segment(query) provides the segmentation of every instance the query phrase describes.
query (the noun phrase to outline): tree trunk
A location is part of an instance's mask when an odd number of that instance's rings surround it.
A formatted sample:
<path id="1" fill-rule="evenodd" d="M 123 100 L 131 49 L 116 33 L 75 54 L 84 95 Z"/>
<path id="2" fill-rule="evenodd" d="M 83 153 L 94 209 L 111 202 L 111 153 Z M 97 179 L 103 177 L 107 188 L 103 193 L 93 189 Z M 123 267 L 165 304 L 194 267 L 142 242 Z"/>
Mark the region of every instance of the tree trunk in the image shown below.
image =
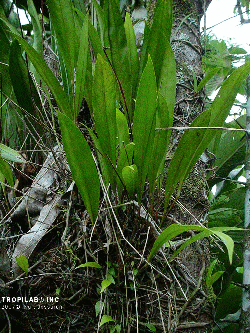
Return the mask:
<path id="1" fill-rule="evenodd" d="M 246 179 L 246 185 L 245 208 L 245 221 L 244 225 L 246 229 L 245 234 L 244 241 L 243 264 L 243 282 L 242 305 L 241 323 L 242 327 L 241 332 L 245 333 L 250 331 L 250 289 L 249 291 L 250 285 L 250 235 L 249 231 L 250 227 L 250 145 L 249 134 L 247 134 L 246 137 L 247 142 L 246 147 L 246 161 L 245 165 Z M 246 128 L 249 132 L 250 128 L 250 76 L 248 76 L 247 83 L 247 103 Z"/>
<path id="2" fill-rule="evenodd" d="M 175 55 L 177 72 L 177 87 L 174 120 L 174 126 L 187 126 L 204 110 L 205 95 L 203 91 L 196 94 L 194 90 L 194 77 L 199 84 L 203 76 L 202 61 L 202 50 L 200 36 L 200 20 L 211 1 L 184 0 L 174 0 L 174 15 L 171 45 Z M 212 290 L 207 291 L 203 284 L 205 280 L 204 274 L 208 265 L 210 264 L 209 255 L 209 241 L 203 240 L 181 252 L 177 260 L 177 271 L 187 279 L 191 276 L 193 290 L 176 317 L 177 326 L 183 328 L 183 332 L 207 332 L 211 329 L 208 323 L 211 323 L 213 307 L 212 300 L 214 295 Z M 208 209 L 208 200 L 206 192 L 207 188 L 206 181 L 206 164 L 201 160 L 199 160 L 185 182 L 180 196 L 170 210 L 167 218 L 166 225 L 175 222 L 182 224 L 206 224 L 206 220 Z M 174 150 L 182 134 L 180 131 L 172 133 L 172 145 Z M 148 13 L 149 25 L 153 17 L 153 11 L 156 1 L 151 1 Z M 194 327 L 186 322 L 193 322 L 193 315 L 196 316 Z M 199 284 L 201 288 L 194 288 Z"/>

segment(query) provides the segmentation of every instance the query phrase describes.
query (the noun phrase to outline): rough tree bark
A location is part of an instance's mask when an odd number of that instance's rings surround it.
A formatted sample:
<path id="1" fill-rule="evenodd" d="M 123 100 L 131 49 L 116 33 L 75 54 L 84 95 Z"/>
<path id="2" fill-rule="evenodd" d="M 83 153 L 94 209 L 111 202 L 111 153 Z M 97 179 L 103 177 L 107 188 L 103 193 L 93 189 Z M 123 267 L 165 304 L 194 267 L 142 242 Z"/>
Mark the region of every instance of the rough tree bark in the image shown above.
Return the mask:
<path id="1" fill-rule="evenodd" d="M 172 40 L 171 44 L 175 55 L 177 71 L 177 87 L 174 120 L 174 126 L 188 126 L 198 114 L 202 112 L 204 108 L 205 94 L 201 92 L 197 94 L 194 91 L 194 72 L 198 82 L 203 78 L 202 59 L 202 51 L 200 35 L 200 20 L 211 1 L 201 0 L 174 0 L 174 15 L 172 35 Z M 207 188 L 206 179 L 206 164 L 200 159 L 196 164 L 185 183 L 180 197 L 169 213 L 168 218 L 169 224 L 173 221 L 183 224 L 206 224 L 206 220 L 208 209 L 208 200 L 206 192 Z M 193 277 L 194 281 L 204 281 L 204 274 L 205 270 L 209 264 L 209 241 L 202 241 L 182 252 L 178 259 L 180 266 Z M 199 290 L 193 297 L 186 309 L 181 314 L 178 319 L 180 320 L 184 318 L 189 319 L 191 315 L 192 304 L 197 304 L 202 297 Z M 213 306 L 209 307 L 205 306 L 203 314 L 198 320 L 200 320 L 208 323 L 212 318 Z M 186 332 L 209 332 L 211 328 L 207 327 L 187 328 Z M 174 150 L 182 133 L 180 132 L 174 132 L 172 144 Z M 148 14 L 149 23 L 153 18 L 153 9 L 157 0 L 150 3 Z M 207 291 L 208 297 L 203 303 L 207 305 L 207 300 L 214 296 Z"/>
<path id="2" fill-rule="evenodd" d="M 250 277 L 249 273 L 250 269 L 250 235 L 249 231 L 250 227 L 250 146 L 249 133 L 246 136 L 247 143 L 246 144 L 246 156 L 245 160 L 246 184 L 245 209 L 245 221 L 244 225 L 246 229 L 245 234 L 244 240 L 243 269 L 243 289 L 242 302 L 241 325 L 242 325 L 241 332 L 245 333 L 250 331 L 250 308 L 249 304 L 250 296 Z M 248 76 L 247 83 L 247 102 L 246 129 L 250 131 L 250 76 Z"/>

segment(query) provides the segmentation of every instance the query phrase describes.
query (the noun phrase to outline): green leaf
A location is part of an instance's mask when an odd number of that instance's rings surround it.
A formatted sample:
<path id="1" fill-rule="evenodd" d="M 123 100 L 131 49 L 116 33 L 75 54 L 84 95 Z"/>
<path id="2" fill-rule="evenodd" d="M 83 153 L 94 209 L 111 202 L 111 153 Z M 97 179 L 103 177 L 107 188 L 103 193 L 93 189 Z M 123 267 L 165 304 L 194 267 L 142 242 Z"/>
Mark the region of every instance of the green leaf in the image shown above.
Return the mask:
<path id="1" fill-rule="evenodd" d="M 76 70 L 76 84 L 75 91 L 74 112 L 74 118 L 76 121 L 77 117 L 78 113 L 79 113 L 82 101 L 84 92 L 86 75 L 87 67 L 87 58 L 89 50 L 88 39 L 88 18 L 86 15 L 86 17 L 83 24 L 80 37 L 80 45 L 78 58 Z"/>
<path id="2" fill-rule="evenodd" d="M 202 153 L 216 134 L 215 130 L 207 129 L 202 130 L 196 129 L 187 130 L 182 137 L 169 166 L 166 180 L 165 199 L 165 210 L 166 208 L 176 185 L 179 183 L 178 190 L 178 196 L 184 181 Z M 250 61 L 244 65 L 236 69 L 224 83 L 211 106 L 211 108 L 201 113 L 192 123 L 189 127 L 222 127 L 233 104 L 238 91 L 250 71 Z"/>
<path id="3" fill-rule="evenodd" d="M 100 35 L 102 44 L 104 47 L 108 47 L 108 43 L 109 43 L 108 39 L 108 35 L 106 18 L 104 14 L 104 12 L 102 8 L 97 2 L 96 0 L 92 0 L 93 3 L 97 14 L 98 19 L 98 23 L 100 30 Z"/>
<path id="4" fill-rule="evenodd" d="M 219 142 L 216 153 L 216 159 L 213 165 L 216 169 L 216 178 L 213 182 L 209 182 L 209 184 L 215 184 L 218 180 L 227 178 L 230 172 L 238 166 L 244 164 L 245 158 L 246 144 L 246 140 L 243 140 L 244 132 L 234 131 L 226 131 L 222 135 Z M 210 151 L 213 153 L 213 151 L 209 150 Z"/>
<path id="5" fill-rule="evenodd" d="M 138 170 L 136 165 L 134 163 L 133 165 L 127 166 L 124 167 L 122 171 L 122 177 L 124 181 L 124 183 L 128 192 L 131 197 L 133 196 L 138 186 Z"/>
<path id="6" fill-rule="evenodd" d="M 42 54 L 42 32 L 41 25 L 38 14 L 35 7 L 34 2 L 31 0 L 27 0 L 28 10 L 28 12 L 31 18 L 32 25 L 31 29 L 33 32 L 33 47 L 38 53 Z M 37 76 L 37 72 L 34 67 L 32 63 L 30 66 L 30 72 L 32 72 L 34 74 L 36 82 L 40 82 L 40 78 L 38 74 Z"/>
<path id="7" fill-rule="evenodd" d="M 103 48 L 100 37 L 99 37 L 98 33 L 94 27 L 89 20 L 89 23 L 88 30 L 91 43 L 95 57 L 97 58 L 97 55 L 99 54 L 104 58 L 105 56 L 105 52 L 104 54 Z"/>
<path id="8" fill-rule="evenodd" d="M 141 50 L 140 61 L 140 66 L 139 77 L 141 77 L 141 75 L 144 69 L 148 59 L 148 51 L 147 53 L 148 46 L 150 42 L 150 35 L 151 29 L 147 22 L 148 21 L 145 21 L 145 25 L 144 32 L 143 42 Z"/>
<path id="9" fill-rule="evenodd" d="M 145 325 L 150 331 L 155 332 L 156 332 L 156 329 L 154 325 L 150 323 L 148 324 L 147 322 Z"/>
<path id="10" fill-rule="evenodd" d="M 20 34 L 14 25 L 12 24 L 11 23 L 6 17 L 2 6 L 0 8 L 0 20 L 8 27 L 11 32 L 20 36 Z"/>
<path id="11" fill-rule="evenodd" d="M 155 183 L 157 176 L 162 173 L 164 166 L 165 159 L 168 148 L 168 144 L 171 133 L 171 130 L 165 131 L 156 131 L 154 141 L 153 150 L 151 155 L 151 159 L 149 167 L 149 177 L 150 191 L 153 191 Z M 158 105 L 156 115 L 156 128 L 166 128 L 172 126 L 172 116 L 167 107 L 167 103 L 164 97 L 159 92 L 158 97 Z"/>
<path id="12" fill-rule="evenodd" d="M 238 46 L 233 46 L 229 48 L 229 49 L 230 54 L 238 54 L 236 55 L 243 54 L 247 54 L 247 51 L 244 49 Z"/>
<path id="13" fill-rule="evenodd" d="M 107 164 L 109 171 L 110 182 L 113 183 L 113 168 L 116 164 L 116 133 L 117 129 L 116 120 L 116 85 L 114 77 L 111 69 L 108 63 L 98 54 L 97 59 L 93 84 L 93 102 L 92 102 L 94 118 L 95 127 L 100 145 L 104 154 L 104 156 L 107 160 Z"/>
<path id="14" fill-rule="evenodd" d="M 10 76 L 16 97 L 19 105 L 31 115 L 36 116 L 35 103 L 38 107 L 40 103 L 39 96 L 37 92 L 36 88 L 30 75 L 27 69 L 27 66 L 22 56 L 21 52 L 21 48 L 17 40 L 14 40 L 11 45 L 10 49 L 9 68 Z M 29 126 L 32 131 L 33 126 Z M 29 124 L 29 122 L 26 123 Z"/>
<path id="15" fill-rule="evenodd" d="M 227 230 L 240 230 L 237 228 L 232 228 L 234 227 L 227 229 L 229 228 L 222 228 L 218 227 L 216 228 L 212 228 L 210 229 L 214 234 L 215 235 L 220 238 L 225 245 L 227 249 L 229 258 L 229 262 L 231 266 L 232 265 L 233 257 L 234 246 L 234 242 L 232 238 L 231 237 L 227 235 L 220 231 Z"/>
<path id="16" fill-rule="evenodd" d="M 118 324 L 110 328 L 110 333 L 116 333 L 114 332 L 120 333 L 121 331 L 121 326 Z"/>
<path id="17" fill-rule="evenodd" d="M 122 170 L 124 167 L 132 164 L 133 157 L 135 146 L 136 145 L 132 142 L 123 147 L 120 153 L 120 155 L 117 164 L 117 170 L 120 176 L 122 174 Z"/>
<path id="18" fill-rule="evenodd" d="M 192 243 L 198 240 L 211 235 L 215 235 L 221 239 L 227 248 L 228 252 L 229 258 L 230 263 L 232 263 L 232 259 L 234 246 L 234 243 L 231 237 L 223 233 L 223 231 L 239 230 L 238 228 L 232 227 L 218 227 L 209 229 L 201 226 L 193 225 L 182 225 L 172 224 L 161 233 L 157 238 L 154 243 L 150 253 L 147 260 L 150 261 L 152 258 L 164 244 L 168 241 L 184 232 L 191 230 L 200 231 L 200 233 L 192 237 L 184 243 L 181 246 L 171 257 L 170 260 L 171 260 L 183 249 Z"/>
<path id="19" fill-rule="evenodd" d="M 74 3 L 74 6 L 77 10 L 81 12 L 85 15 L 86 13 L 85 5 L 83 1 L 81 0 L 74 0 L 73 5 Z"/>
<path id="20" fill-rule="evenodd" d="M 111 178 L 110 173 L 113 170 L 111 170 L 109 161 L 107 161 L 107 159 L 104 154 L 101 147 L 100 143 L 98 139 L 92 130 L 86 127 L 88 130 L 93 141 L 97 154 L 99 162 L 101 167 L 102 175 L 105 184 L 107 187 L 109 183 Z"/>
<path id="21" fill-rule="evenodd" d="M 170 43 L 166 41 L 164 58 L 163 59 L 162 65 L 159 78 L 159 88 L 160 92 L 165 99 L 167 103 L 168 111 L 168 118 L 170 121 L 170 127 L 172 127 L 175 102 L 176 92 L 176 66 L 175 57 L 172 49 Z"/>
<path id="22" fill-rule="evenodd" d="M 74 122 L 62 113 L 58 112 L 58 115 L 60 126 L 63 142 L 63 144 L 67 158 L 72 174 L 74 180 L 77 186 L 82 197 L 87 210 L 93 224 L 98 214 L 99 203 L 100 193 L 100 186 L 99 179 L 95 163 L 93 159 L 92 154 L 90 148 L 81 132 L 74 123 Z"/>
<path id="23" fill-rule="evenodd" d="M 198 92 L 213 78 L 215 74 L 217 74 L 220 69 L 221 71 L 221 68 L 209 68 L 209 69 L 206 73 L 204 77 L 198 85 L 197 90 L 196 88 L 196 92 Z"/>
<path id="24" fill-rule="evenodd" d="M 111 283 L 115 284 L 115 281 L 113 275 L 112 275 L 109 273 L 108 272 L 106 279 L 110 281 Z"/>
<path id="25" fill-rule="evenodd" d="M 139 60 L 137 50 L 136 39 L 134 30 L 131 19 L 129 13 L 126 13 L 124 26 L 125 30 L 126 38 L 127 42 L 129 70 L 131 74 L 132 95 L 133 98 L 135 98 L 139 72 Z"/>
<path id="26" fill-rule="evenodd" d="M 95 308 L 96 315 L 97 317 L 102 310 L 104 306 L 104 302 L 100 301 L 98 301 L 97 303 L 96 301 Z"/>
<path id="27" fill-rule="evenodd" d="M 154 243 L 149 255 L 146 261 L 150 261 L 152 258 L 164 244 L 173 238 L 177 236 L 186 231 L 193 230 L 199 231 L 203 231 L 205 228 L 200 226 L 188 225 L 184 225 L 172 224 L 162 232 L 157 238 Z"/>
<path id="28" fill-rule="evenodd" d="M 18 152 L 11 148 L 5 145 L 0 143 L 0 155 L 2 158 L 12 162 L 21 163 L 25 163 L 26 161 Z"/>
<path id="29" fill-rule="evenodd" d="M 217 303 L 216 320 L 219 319 L 226 317 L 229 314 L 235 313 L 236 312 L 240 309 L 242 300 L 242 289 L 241 287 L 230 284 L 230 285 L 224 293 L 218 297 Z M 233 330 L 229 331 L 232 332 L 236 332 Z"/>
<path id="30" fill-rule="evenodd" d="M 234 245 L 233 239 L 229 236 L 221 232 L 222 231 L 237 230 L 241 230 L 233 227 L 219 227 L 215 228 L 206 229 L 206 227 L 205 230 L 196 235 L 195 235 L 181 245 L 179 249 L 171 256 L 170 261 L 172 261 L 178 254 L 180 252 L 186 247 L 191 244 L 198 240 L 202 239 L 211 235 L 215 235 L 221 239 L 227 248 L 228 252 L 229 260 L 230 264 L 232 264 Z"/>
<path id="31" fill-rule="evenodd" d="M 169 46 L 171 32 L 172 26 L 172 0 L 158 0 L 156 6 L 154 14 L 154 18 L 152 26 L 150 30 L 149 44 L 148 45 L 147 52 L 152 58 L 155 69 L 156 80 L 158 88 L 160 87 L 160 79 L 166 50 Z"/>
<path id="32" fill-rule="evenodd" d="M 108 280 L 103 280 L 101 284 L 101 292 L 100 290 L 101 293 L 107 288 L 111 285 L 109 284 L 112 284 L 112 281 Z"/>
<path id="33" fill-rule="evenodd" d="M 124 93 L 129 114 L 130 120 L 132 119 L 132 86 L 131 75 L 128 57 L 128 53 L 127 40 L 123 20 L 121 16 L 119 2 L 118 0 L 109 0 L 107 6 L 107 13 L 108 17 L 107 21 L 108 23 L 109 39 L 112 63 L 116 73 L 121 83 L 122 88 Z"/>
<path id="34" fill-rule="evenodd" d="M 144 70 L 139 84 L 136 101 L 135 108 L 133 124 L 133 140 L 135 144 L 134 158 L 134 162 L 137 166 L 138 170 L 139 190 L 138 196 L 141 197 L 145 182 L 150 162 L 153 145 L 155 124 L 156 112 L 156 99 L 157 95 L 156 90 L 156 83 L 153 64 L 151 59 L 149 56 L 148 62 Z"/>
<path id="35" fill-rule="evenodd" d="M 60 84 L 39 53 L 33 49 L 34 48 L 27 43 L 20 35 L 12 34 L 14 38 L 16 38 L 23 48 L 27 54 L 30 60 L 33 64 L 37 71 L 40 76 L 48 86 L 55 98 L 57 103 L 60 110 L 71 118 L 73 118 L 73 116 L 67 95 L 63 90 Z"/>
<path id="36" fill-rule="evenodd" d="M 76 66 L 77 57 L 79 50 L 79 31 L 77 31 L 77 22 L 75 14 L 71 0 L 48 0 L 46 4 L 47 4 L 49 11 L 50 15 L 50 19 L 56 34 L 56 40 L 66 68 L 69 79 L 73 86 L 74 80 L 74 69 Z"/>
<path id="37" fill-rule="evenodd" d="M 206 147 L 201 147 L 201 143 L 206 134 L 207 129 L 202 130 L 194 129 L 190 129 L 185 132 L 180 141 L 172 159 L 169 166 L 166 179 L 165 196 L 165 208 L 167 208 L 167 205 L 176 186 L 179 182 L 179 186 L 177 195 L 178 195 L 182 185 L 188 174 Z M 208 127 L 210 122 L 211 114 L 211 110 L 209 109 L 202 113 L 195 119 L 191 125 L 191 127 Z"/>
<path id="38" fill-rule="evenodd" d="M 217 271 L 217 272 L 213 274 L 210 278 L 206 280 L 206 283 L 208 287 L 213 285 L 225 272 L 226 271 Z"/>
<path id="39" fill-rule="evenodd" d="M 129 143 L 129 132 L 127 120 L 124 114 L 118 109 L 116 109 L 116 118 L 117 130 L 118 140 L 119 150 L 120 150 L 126 145 Z"/>
<path id="40" fill-rule="evenodd" d="M 10 96 L 12 89 L 11 81 L 9 75 L 9 66 L 4 65 L 9 63 L 9 56 L 10 44 L 9 40 L 6 35 L 5 31 L 3 28 L 4 25 L 1 22 L 0 27 L 0 71 L 2 74 L 2 90 L 6 95 Z M 1 9 L 0 12 L 1 14 Z"/>
<path id="41" fill-rule="evenodd" d="M 8 163 L 1 158 L 0 159 L 0 170 L 1 174 L 5 177 L 7 181 L 10 186 L 14 187 L 14 183 L 11 169 Z"/>
<path id="42" fill-rule="evenodd" d="M 2 172 L 1 169 L 1 159 L 0 162 L 0 182 L 1 188 L 4 192 L 5 190 L 5 177 Z M 1 194 L 1 190 L 0 192 Z"/>
<path id="43" fill-rule="evenodd" d="M 125 184 L 122 184 L 119 178 L 123 179 L 122 174 L 122 172 L 123 168 L 132 164 L 132 163 L 134 152 L 135 143 L 131 142 L 121 149 L 119 158 L 117 164 L 117 172 L 119 176 L 118 178 L 117 176 L 117 190 L 119 194 L 119 197 L 121 197 L 122 192 L 124 185 Z"/>
<path id="44" fill-rule="evenodd" d="M 38 15 L 36 9 L 32 0 L 27 0 L 28 8 L 28 12 L 31 18 L 31 22 L 32 22 L 34 38 L 33 41 L 33 46 L 36 51 L 40 53 L 41 53 L 41 41 L 42 31 L 41 26 Z"/>
<path id="45" fill-rule="evenodd" d="M 28 259 L 23 255 L 18 256 L 16 257 L 16 261 L 18 265 L 26 274 L 27 275 L 28 275 L 28 271 L 29 267 Z"/>
<path id="46" fill-rule="evenodd" d="M 212 275 L 213 270 L 218 261 L 216 258 L 215 260 L 213 260 L 208 269 L 206 277 L 206 285 L 209 286 L 209 281 Z"/>
<path id="47" fill-rule="evenodd" d="M 103 315 L 101 320 L 100 324 L 99 328 L 100 327 L 106 323 L 112 321 L 114 321 L 111 316 L 105 315 Z"/>
<path id="48" fill-rule="evenodd" d="M 102 268 L 98 263 L 94 262 L 87 262 L 85 263 L 80 265 L 76 267 L 76 269 L 78 268 L 85 267 L 98 268 L 98 269 Z"/>

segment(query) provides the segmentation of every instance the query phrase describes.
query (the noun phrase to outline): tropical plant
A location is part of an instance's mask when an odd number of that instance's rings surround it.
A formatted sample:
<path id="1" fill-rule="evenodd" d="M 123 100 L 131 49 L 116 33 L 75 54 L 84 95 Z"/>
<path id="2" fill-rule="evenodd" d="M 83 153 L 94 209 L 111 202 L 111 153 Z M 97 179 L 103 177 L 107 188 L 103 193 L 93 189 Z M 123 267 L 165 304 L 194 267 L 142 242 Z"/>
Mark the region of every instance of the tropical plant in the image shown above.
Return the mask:
<path id="1" fill-rule="evenodd" d="M 40 88 L 48 98 L 51 92 L 57 104 L 57 114 L 51 106 L 52 129 L 56 131 L 56 115 L 59 121 L 63 145 L 73 178 L 78 188 L 94 228 L 99 215 L 100 205 L 100 198 L 104 197 L 113 213 L 113 219 L 117 224 L 116 231 L 119 235 L 117 242 L 119 251 L 123 252 L 120 245 L 123 241 L 138 254 L 145 265 L 138 271 L 132 270 L 131 277 L 135 280 L 135 275 L 140 275 L 148 266 L 155 268 L 151 262 L 157 253 L 173 238 L 185 232 L 199 231 L 188 240 L 172 255 L 171 260 L 183 249 L 194 242 L 205 237 L 216 237 L 224 243 L 228 251 L 229 262 L 232 263 L 234 244 L 231 237 L 223 232 L 235 230 L 235 226 L 216 226 L 208 229 L 204 226 L 194 226 L 172 224 L 162 231 L 150 217 L 154 211 L 155 192 L 164 181 L 165 185 L 164 206 L 162 213 L 162 224 L 166 226 L 165 219 L 172 205 L 171 199 L 173 194 L 178 198 L 185 180 L 204 150 L 214 140 L 223 140 L 216 130 L 223 126 L 237 94 L 250 70 L 250 62 L 236 69 L 223 83 L 217 96 L 210 107 L 197 116 L 182 136 L 169 164 L 166 177 L 164 173 L 165 159 L 168 152 L 173 119 L 176 87 L 176 71 L 174 55 L 170 43 L 172 24 L 172 0 L 158 0 L 152 27 L 146 26 L 143 45 L 139 58 L 131 19 L 128 12 L 123 22 L 118 1 L 104 1 L 103 7 L 94 0 L 92 2 L 98 25 L 92 24 L 86 11 L 69 0 L 51 0 L 47 2 L 51 24 L 51 34 L 54 38 L 52 48 L 58 58 L 61 83 L 41 56 L 41 31 L 38 24 L 38 17 L 30 0 L 28 2 L 33 23 L 34 35 L 32 43 L 27 42 L 1 12 L 2 33 L 10 50 L 9 61 L 11 83 L 13 87 L 17 104 L 33 118 L 47 117 L 40 105 L 43 99 L 39 96 L 37 86 L 33 78 L 40 82 Z M 125 222 L 122 228 L 117 220 L 119 213 L 118 207 L 125 206 L 128 200 L 133 207 L 132 219 L 136 220 L 132 235 L 139 226 L 138 220 L 143 217 L 142 206 L 147 206 L 145 224 L 152 228 L 153 243 L 147 250 L 147 256 L 142 256 L 124 236 Z M 84 126 L 84 136 L 79 127 L 79 116 L 83 98 L 85 98 L 91 117 L 93 128 Z M 46 134 L 45 130 L 31 122 L 26 125 L 37 142 Z M 100 293 L 104 292 L 112 283 L 110 279 L 103 278 Z M 114 320 L 105 313 L 100 320 L 99 327 Z M 216 280 L 210 269 L 207 282 L 210 287 Z M 33 77 L 28 70 L 20 46 L 26 53 Z M 194 88 L 196 94 L 200 91 L 206 82 L 207 78 Z M 128 210 L 126 219 L 130 220 Z M 82 264 L 86 267 L 98 267 Z M 112 331 L 120 329 L 114 326 Z M 122 271 L 119 265 L 117 272 Z M 101 236 L 97 234 L 102 244 Z M 135 282 L 133 288 L 136 293 Z"/>
<path id="2" fill-rule="evenodd" d="M 244 220 L 245 182 L 241 180 L 240 176 L 245 176 L 244 168 L 246 151 L 246 142 L 245 137 L 246 119 L 245 110 L 247 105 L 236 100 L 235 106 L 231 111 L 231 116 L 226 121 L 223 126 L 229 129 L 213 139 L 208 147 L 209 153 L 216 157 L 212 169 L 208 175 L 208 183 L 210 191 L 209 228 L 217 227 L 230 226 L 244 228 Z M 220 276 L 213 284 L 213 290 L 217 298 L 216 316 L 215 314 L 216 325 L 213 331 L 219 331 L 222 329 L 226 332 L 234 331 L 239 333 L 241 329 L 239 321 L 242 305 L 243 259 L 244 236 L 243 231 L 239 231 L 231 235 L 235 243 L 233 263 L 229 263 L 224 253 L 218 250 L 215 245 L 211 247 L 211 256 L 216 258 L 213 267 L 217 269 Z M 211 67 L 217 68 L 216 75 L 208 84 L 209 88 L 206 91 L 210 93 L 215 89 L 220 74 L 220 82 L 223 82 L 224 78 L 237 67 L 237 61 L 242 62 L 245 58 L 247 59 L 246 51 L 237 46 L 226 45 L 224 41 L 213 40 L 208 38 L 208 49 L 211 50 L 205 59 L 208 73 L 212 72 Z M 221 64 L 222 58 L 222 51 L 229 61 L 229 65 L 224 75 L 216 65 Z M 245 81 L 239 91 L 242 95 L 246 95 L 247 88 Z M 234 116 L 234 120 L 228 121 L 233 118 Z M 231 298 L 231 302 L 227 301 Z"/>

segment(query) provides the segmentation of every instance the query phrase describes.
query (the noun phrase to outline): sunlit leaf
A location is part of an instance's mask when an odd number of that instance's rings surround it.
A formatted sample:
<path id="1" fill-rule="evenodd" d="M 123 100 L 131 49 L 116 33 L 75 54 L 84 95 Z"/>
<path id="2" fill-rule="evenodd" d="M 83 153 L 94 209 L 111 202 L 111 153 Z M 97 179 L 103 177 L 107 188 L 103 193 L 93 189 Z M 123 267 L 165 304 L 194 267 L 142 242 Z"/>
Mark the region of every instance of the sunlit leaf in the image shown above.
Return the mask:
<path id="1" fill-rule="evenodd" d="M 101 320 L 100 323 L 100 327 L 106 323 L 112 321 L 113 322 L 114 321 L 111 316 L 105 315 L 103 315 Z"/>
<path id="2" fill-rule="evenodd" d="M 174 259 L 178 254 L 180 252 L 186 247 L 191 244 L 197 241 L 198 240 L 202 239 L 211 235 L 215 235 L 222 240 L 222 241 L 225 245 L 228 251 L 228 255 L 230 264 L 232 264 L 233 255 L 234 247 L 234 242 L 232 238 L 223 232 L 224 231 L 230 231 L 234 230 L 235 231 L 242 230 L 234 227 L 216 227 L 214 228 L 204 228 L 204 231 L 201 231 L 200 233 L 193 236 L 188 240 L 181 245 L 177 251 L 171 256 L 170 261 Z"/>
<path id="3" fill-rule="evenodd" d="M 108 280 L 103 280 L 101 284 L 101 292 L 100 290 L 101 293 L 107 288 L 111 285 L 109 284 L 112 284 L 112 281 Z"/>
<path id="4" fill-rule="evenodd" d="M 125 166 L 122 171 L 122 176 L 127 190 L 130 196 L 133 196 L 137 188 L 138 184 L 138 170 L 136 165 L 134 163 L 133 165 Z"/>
<path id="5" fill-rule="evenodd" d="M 16 257 L 16 261 L 18 265 L 26 274 L 27 275 L 28 275 L 28 271 L 29 267 L 28 259 L 23 255 L 18 256 Z"/>
<path id="6" fill-rule="evenodd" d="M 166 242 L 183 233 L 190 230 L 199 231 L 200 233 L 193 236 L 188 240 L 182 244 L 178 250 L 171 256 L 170 261 L 181 251 L 186 247 L 191 244 L 198 240 L 211 235 L 215 235 L 221 239 L 227 248 L 230 263 L 232 263 L 232 259 L 234 247 L 234 243 L 231 237 L 222 232 L 226 231 L 239 230 L 238 228 L 232 227 L 224 227 L 211 228 L 209 229 L 201 226 L 193 225 L 184 225 L 172 224 L 163 231 L 157 238 L 154 243 L 147 260 L 150 261 L 152 258 Z"/>
<path id="7" fill-rule="evenodd" d="M 218 271 L 216 272 L 207 279 L 206 278 L 206 283 L 208 287 L 213 285 L 225 272 L 226 271 Z"/>
<path id="8" fill-rule="evenodd" d="M 98 263 L 94 262 L 87 262 L 85 263 L 80 265 L 76 267 L 76 269 L 79 268 L 85 267 L 98 268 L 98 269 L 102 268 Z"/>

